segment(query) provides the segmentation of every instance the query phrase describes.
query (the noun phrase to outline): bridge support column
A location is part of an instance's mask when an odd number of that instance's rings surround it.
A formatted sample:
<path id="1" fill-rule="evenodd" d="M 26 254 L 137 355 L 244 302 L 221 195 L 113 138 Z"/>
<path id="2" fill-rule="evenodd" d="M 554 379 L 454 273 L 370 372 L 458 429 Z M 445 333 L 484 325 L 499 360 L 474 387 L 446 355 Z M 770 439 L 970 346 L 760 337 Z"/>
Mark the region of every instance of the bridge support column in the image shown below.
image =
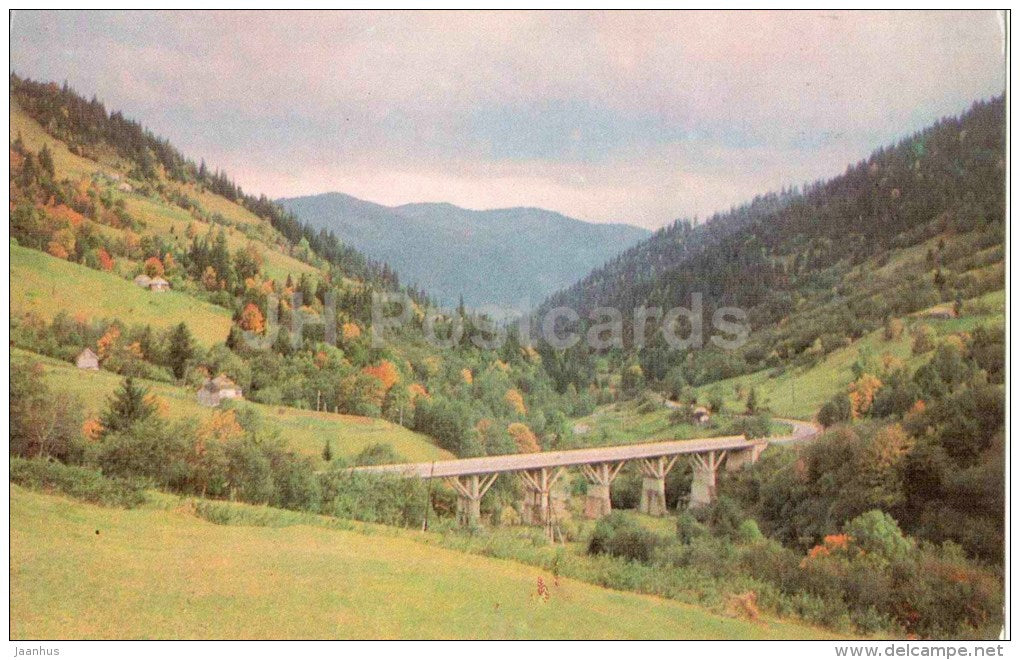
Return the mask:
<path id="1" fill-rule="evenodd" d="M 756 463 L 760 455 L 768 444 L 764 442 L 752 446 L 747 449 L 735 450 L 728 450 L 725 466 L 726 472 L 732 472 L 737 471 L 745 467 Z"/>
<path id="2" fill-rule="evenodd" d="M 641 497 L 639 511 L 654 516 L 661 516 L 667 513 L 665 494 L 665 477 L 676 462 L 678 455 L 671 458 L 663 457 L 648 459 L 641 459 L 640 468 L 643 475 Z"/>
<path id="3" fill-rule="evenodd" d="M 611 510 L 611 503 L 610 490 L 611 484 L 624 464 L 620 462 L 614 466 L 609 463 L 601 463 L 581 466 L 582 471 L 588 480 L 588 488 L 584 511 L 586 517 L 590 519 L 596 519 L 609 514 Z"/>
<path id="4" fill-rule="evenodd" d="M 524 483 L 525 489 L 524 503 L 522 509 L 522 519 L 526 524 L 543 525 L 550 523 L 550 491 L 555 482 L 561 477 L 565 470 L 561 468 L 542 468 L 534 470 L 528 470 L 520 472 L 521 478 Z"/>
<path id="5" fill-rule="evenodd" d="M 463 526 L 470 526 L 477 525 L 480 520 L 480 500 L 491 486 L 497 477 L 497 472 L 489 475 L 471 475 L 463 477 L 447 477 L 447 483 L 458 493 L 457 508 L 457 515 L 458 523 Z"/>
<path id="6" fill-rule="evenodd" d="M 691 454 L 691 461 L 693 472 L 693 478 L 689 503 L 689 508 L 693 508 L 711 503 L 716 497 L 716 470 L 726 456 L 726 452 L 711 451 L 703 454 Z"/>

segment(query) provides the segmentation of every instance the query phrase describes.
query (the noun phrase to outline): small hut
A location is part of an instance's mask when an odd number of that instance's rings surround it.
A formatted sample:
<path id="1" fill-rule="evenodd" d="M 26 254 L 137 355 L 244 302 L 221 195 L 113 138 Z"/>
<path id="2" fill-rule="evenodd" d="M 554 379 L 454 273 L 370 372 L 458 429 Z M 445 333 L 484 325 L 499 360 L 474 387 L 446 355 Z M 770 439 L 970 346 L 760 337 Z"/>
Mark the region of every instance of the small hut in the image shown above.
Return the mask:
<path id="1" fill-rule="evenodd" d="M 77 355 L 75 362 L 77 367 L 84 370 L 99 370 L 99 360 L 97 355 L 90 348 L 86 348 Z"/>
<path id="2" fill-rule="evenodd" d="M 156 277 L 151 279 L 149 283 L 148 287 L 151 291 L 158 292 L 162 292 L 170 290 L 170 285 L 168 281 L 160 277 Z"/>
<path id="3" fill-rule="evenodd" d="M 134 283 L 138 286 L 145 288 L 149 288 L 153 280 L 144 274 L 140 274 L 133 279 Z"/>
<path id="4" fill-rule="evenodd" d="M 200 404 L 212 407 L 217 407 L 224 399 L 243 399 L 243 394 L 241 388 L 235 383 L 224 375 L 221 375 L 213 379 L 205 379 L 202 386 L 198 391 L 197 395 L 197 399 Z"/>

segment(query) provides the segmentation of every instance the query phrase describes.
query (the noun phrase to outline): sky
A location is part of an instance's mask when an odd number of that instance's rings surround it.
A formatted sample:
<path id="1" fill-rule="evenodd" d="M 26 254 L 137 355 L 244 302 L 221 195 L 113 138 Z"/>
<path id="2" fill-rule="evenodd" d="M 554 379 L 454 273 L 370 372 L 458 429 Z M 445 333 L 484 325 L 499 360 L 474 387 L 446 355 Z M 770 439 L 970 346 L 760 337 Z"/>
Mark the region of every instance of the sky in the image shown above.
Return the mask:
<path id="1" fill-rule="evenodd" d="M 997 12 L 298 12 L 18 12 L 11 19 L 11 71 L 38 80 L 66 81 L 83 96 L 96 97 L 166 138 L 188 156 L 227 171 L 246 191 L 280 197 L 339 191 L 386 205 L 430 201 L 477 209 L 535 205 L 594 222 L 623 222 L 655 229 L 678 218 L 702 218 L 769 191 L 837 175 L 875 149 L 1005 90 L 1003 29 Z"/>

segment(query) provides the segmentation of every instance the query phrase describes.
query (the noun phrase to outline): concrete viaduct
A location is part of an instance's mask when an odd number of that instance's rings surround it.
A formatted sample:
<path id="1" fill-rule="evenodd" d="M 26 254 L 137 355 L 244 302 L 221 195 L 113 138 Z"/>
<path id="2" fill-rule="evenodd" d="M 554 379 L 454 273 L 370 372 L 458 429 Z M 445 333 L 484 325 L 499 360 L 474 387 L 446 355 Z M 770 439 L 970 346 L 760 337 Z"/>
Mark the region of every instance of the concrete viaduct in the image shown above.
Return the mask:
<path id="1" fill-rule="evenodd" d="M 665 478 L 680 456 L 689 454 L 694 472 L 689 507 L 710 503 L 715 495 L 716 471 L 721 466 L 731 472 L 755 462 L 769 442 L 788 443 L 811 439 L 818 431 L 813 425 L 787 420 L 794 425 L 792 434 L 776 438 L 749 440 L 742 436 L 731 436 L 703 439 L 671 441 L 523 454 L 514 454 L 421 463 L 355 467 L 358 472 L 381 473 L 426 479 L 443 478 L 458 494 L 458 518 L 461 524 L 470 525 L 479 522 L 481 499 L 500 474 L 517 474 L 525 487 L 523 518 L 529 524 L 547 525 L 551 522 L 550 495 L 552 487 L 568 468 L 579 468 L 589 482 L 585 511 L 588 517 L 597 518 L 611 511 L 610 485 L 624 464 L 636 461 L 643 476 L 640 511 L 652 515 L 664 515 L 667 511 L 665 500 Z"/>

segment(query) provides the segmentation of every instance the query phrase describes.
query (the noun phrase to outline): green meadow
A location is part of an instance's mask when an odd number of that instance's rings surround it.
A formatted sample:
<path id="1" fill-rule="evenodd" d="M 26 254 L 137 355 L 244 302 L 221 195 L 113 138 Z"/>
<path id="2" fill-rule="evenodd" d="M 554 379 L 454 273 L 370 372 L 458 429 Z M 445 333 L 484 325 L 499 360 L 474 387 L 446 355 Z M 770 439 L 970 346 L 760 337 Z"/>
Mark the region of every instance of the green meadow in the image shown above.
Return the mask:
<path id="1" fill-rule="evenodd" d="M 12 100 L 10 107 L 9 119 L 10 123 L 9 134 L 12 143 L 19 135 L 26 147 L 35 152 L 40 151 L 45 144 L 51 151 L 57 176 L 63 178 L 77 179 L 83 177 L 89 177 L 93 174 L 105 170 L 100 163 L 71 153 L 65 144 L 49 135 L 35 120 L 30 117 Z M 111 170 L 115 168 L 120 159 L 111 152 L 103 160 Z"/>
<path id="2" fill-rule="evenodd" d="M 381 419 L 303 410 L 248 402 L 243 405 L 253 406 L 264 420 L 279 431 L 287 446 L 302 454 L 321 459 L 322 450 L 328 438 L 336 457 L 352 457 L 368 446 L 378 443 L 389 444 L 400 455 L 411 461 L 426 461 L 452 458 L 451 454 L 435 446 L 428 437 Z M 78 370 L 74 365 L 14 348 L 11 355 L 16 359 L 31 359 L 43 365 L 48 383 L 54 390 L 76 394 L 81 400 L 89 414 L 98 414 L 121 383 L 121 377 L 110 372 Z M 215 409 L 198 404 L 195 393 L 189 389 L 139 379 L 165 403 L 168 416 L 175 419 L 193 417 L 203 420 L 211 416 Z"/>
<path id="3" fill-rule="evenodd" d="M 916 325 L 923 324 L 931 326 L 939 336 L 969 331 L 981 325 L 1001 325 L 1004 321 L 1005 292 L 1000 289 L 964 303 L 964 312 L 962 317 L 942 320 L 916 315 L 905 319 L 906 326 L 902 335 L 896 340 L 886 340 L 881 329 L 873 331 L 848 346 L 829 353 L 816 364 L 806 368 L 788 367 L 778 374 L 772 370 L 765 370 L 701 386 L 695 391 L 703 401 L 712 392 L 717 391 L 722 394 L 727 407 L 735 411 L 741 411 L 744 404 L 737 396 L 737 389 L 754 387 L 757 392 L 759 404 L 768 407 L 775 415 L 803 419 L 811 419 L 822 405 L 838 392 L 844 391 L 853 378 L 852 366 L 865 354 L 878 362 L 886 354 L 904 361 L 913 370 L 930 358 L 930 354 L 913 356 L 911 351 L 912 341 L 909 330 Z M 968 313 L 968 308 L 978 310 Z"/>
<path id="4" fill-rule="evenodd" d="M 125 201 L 125 208 L 131 216 L 145 223 L 149 233 L 167 238 L 175 236 L 180 242 L 190 243 L 184 234 L 189 225 L 194 225 L 197 235 L 204 236 L 214 225 L 198 220 L 182 208 L 162 203 L 133 193 L 119 195 Z M 288 275 L 296 277 L 303 273 L 311 274 L 319 272 L 314 267 L 269 247 L 265 243 L 256 240 L 264 259 L 264 270 L 266 275 L 281 282 L 285 281 Z M 216 230 L 222 228 L 225 232 L 228 248 L 232 253 L 244 248 L 251 239 L 234 227 L 215 225 Z M 265 223 L 237 205 L 215 195 L 198 196 L 200 200 L 215 199 L 220 201 L 213 207 L 205 207 L 212 212 L 222 213 L 223 207 L 235 207 L 236 211 L 225 218 L 246 214 L 252 218 L 247 223 Z"/>
<path id="5" fill-rule="evenodd" d="M 735 413 L 740 411 L 733 404 L 726 412 L 714 414 L 706 425 L 698 425 L 688 422 L 673 424 L 670 419 L 673 409 L 666 407 L 664 403 L 649 410 L 639 400 L 629 400 L 598 407 L 591 415 L 571 420 L 575 444 L 581 446 L 594 446 L 702 438 L 726 435 L 732 432 L 731 426 L 736 419 Z M 789 431 L 789 426 L 780 422 L 772 422 L 772 434 L 780 434 Z"/>
<path id="6" fill-rule="evenodd" d="M 755 621 L 726 617 L 674 601 L 608 589 L 555 576 L 531 566 L 452 551 L 427 544 L 427 536 L 396 536 L 306 525 L 282 527 L 222 526 L 199 519 L 186 506 L 127 510 L 103 508 L 11 486 L 11 639 L 214 638 L 360 639 L 367 638 L 590 639 L 706 639 L 821 638 L 827 633 L 808 626 L 762 619 Z M 549 598 L 538 597 L 539 578 L 548 586 Z"/>
<path id="7" fill-rule="evenodd" d="M 61 311 L 91 319 L 98 318 L 117 319 L 130 324 L 149 324 L 156 328 L 167 328 L 185 320 L 196 339 L 206 347 L 225 340 L 231 324 L 231 315 L 228 310 L 175 291 L 156 293 L 139 287 L 132 282 L 117 276 L 53 257 L 45 253 L 12 244 L 10 248 L 11 312 L 15 315 L 33 312 L 48 320 Z"/>

